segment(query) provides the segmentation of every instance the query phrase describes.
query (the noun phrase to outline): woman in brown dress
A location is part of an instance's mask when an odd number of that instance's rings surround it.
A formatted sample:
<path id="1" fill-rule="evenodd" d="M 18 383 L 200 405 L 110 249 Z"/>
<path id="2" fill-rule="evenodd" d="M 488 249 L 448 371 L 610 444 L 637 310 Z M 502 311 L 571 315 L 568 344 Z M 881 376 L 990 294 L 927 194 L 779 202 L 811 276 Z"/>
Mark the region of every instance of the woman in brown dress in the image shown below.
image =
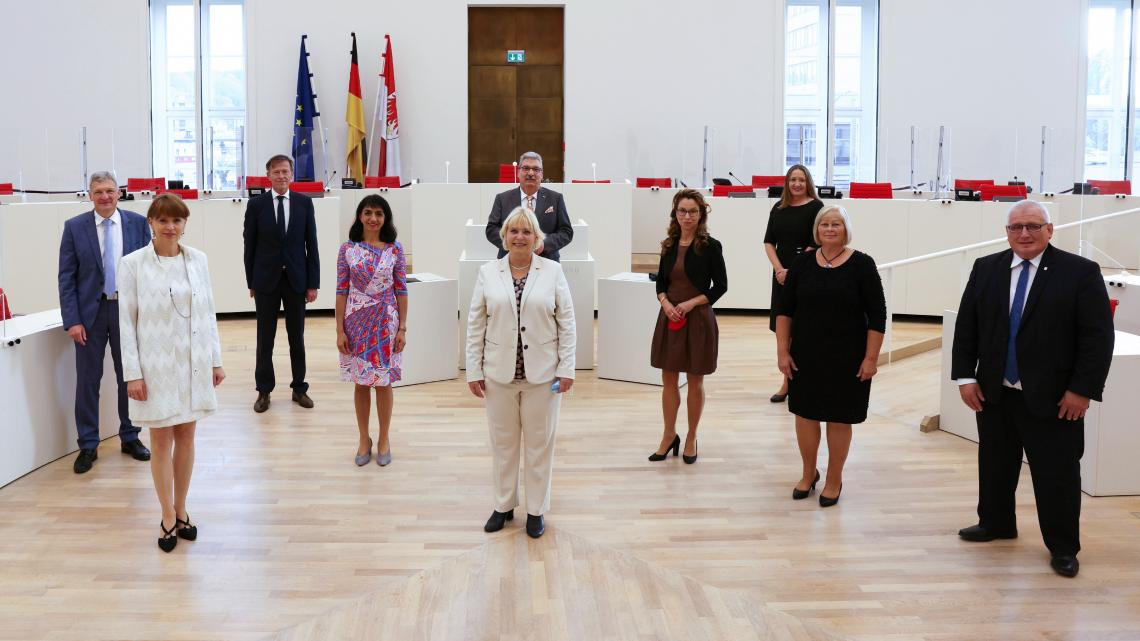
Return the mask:
<path id="1" fill-rule="evenodd" d="M 666 459 L 670 449 L 676 457 L 680 448 L 680 438 L 676 431 L 676 422 L 680 404 L 679 373 L 686 373 L 688 381 L 687 411 L 688 431 L 685 441 L 683 459 L 688 465 L 697 461 L 697 428 L 705 401 L 703 377 L 714 372 L 717 364 L 718 328 L 712 306 L 727 290 L 727 277 L 721 244 L 707 233 L 707 219 L 710 208 L 699 191 L 684 188 L 674 196 L 667 237 L 663 242 L 656 284 L 657 294 L 661 307 L 651 347 L 651 365 L 662 370 L 664 431 L 660 445 L 648 460 L 659 461 Z"/>

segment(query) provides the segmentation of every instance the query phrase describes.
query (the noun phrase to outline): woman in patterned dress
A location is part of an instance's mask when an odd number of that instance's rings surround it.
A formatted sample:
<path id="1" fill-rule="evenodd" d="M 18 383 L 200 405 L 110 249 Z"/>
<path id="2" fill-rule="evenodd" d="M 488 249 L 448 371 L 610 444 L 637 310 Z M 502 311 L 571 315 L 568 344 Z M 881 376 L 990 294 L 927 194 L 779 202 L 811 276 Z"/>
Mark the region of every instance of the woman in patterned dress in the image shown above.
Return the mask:
<path id="1" fill-rule="evenodd" d="M 379 430 L 376 457 L 379 466 L 386 466 L 392 461 L 389 434 L 393 404 L 391 384 L 401 378 L 402 355 L 407 325 L 407 290 L 405 256 L 402 245 L 395 240 L 397 235 L 390 206 L 384 198 L 373 194 L 363 198 L 357 208 L 355 221 L 349 231 L 349 240 L 339 248 L 337 264 L 336 321 L 341 380 L 355 383 L 354 401 L 359 433 L 359 443 L 355 461 L 358 466 L 366 465 L 371 457 L 373 441 L 369 435 L 370 388 L 375 388 Z"/>

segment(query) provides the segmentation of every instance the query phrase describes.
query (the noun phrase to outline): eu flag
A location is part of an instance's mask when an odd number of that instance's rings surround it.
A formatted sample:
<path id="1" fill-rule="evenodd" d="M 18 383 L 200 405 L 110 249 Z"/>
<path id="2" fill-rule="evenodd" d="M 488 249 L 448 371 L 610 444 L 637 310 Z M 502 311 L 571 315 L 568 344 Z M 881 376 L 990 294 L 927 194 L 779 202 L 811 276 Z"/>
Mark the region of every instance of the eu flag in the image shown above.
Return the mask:
<path id="1" fill-rule="evenodd" d="M 307 59 L 308 55 L 305 44 L 306 36 L 302 36 L 301 42 L 294 119 L 292 155 L 295 167 L 295 181 L 310 181 L 315 180 L 313 139 L 314 117 L 318 115 L 315 110 L 315 101 Z"/>

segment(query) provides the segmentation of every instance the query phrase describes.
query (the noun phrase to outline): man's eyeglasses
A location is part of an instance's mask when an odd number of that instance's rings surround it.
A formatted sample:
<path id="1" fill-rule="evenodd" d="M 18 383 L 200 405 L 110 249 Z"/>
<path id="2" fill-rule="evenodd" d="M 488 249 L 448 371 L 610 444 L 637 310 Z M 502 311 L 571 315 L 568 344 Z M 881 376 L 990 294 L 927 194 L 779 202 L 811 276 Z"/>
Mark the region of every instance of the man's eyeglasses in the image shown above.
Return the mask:
<path id="1" fill-rule="evenodd" d="M 520 166 L 519 171 L 522 173 L 542 173 L 543 169 L 541 167 L 527 166 Z"/>
<path id="2" fill-rule="evenodd" d="M 696 217 L 700 215 L 700 209 L 680 209 L 680 208 L 676 210 L 676 217 Z"/>
<path id="3" fill-rule="evenodd" d="M 1008 232 L 1011 233 L 1019 234 L 1023 231 L 1028 231 L 1031 233 L 1039 233 L 1046 225 L 1044 224 L 1012 224 L 1005 227 Z"/>

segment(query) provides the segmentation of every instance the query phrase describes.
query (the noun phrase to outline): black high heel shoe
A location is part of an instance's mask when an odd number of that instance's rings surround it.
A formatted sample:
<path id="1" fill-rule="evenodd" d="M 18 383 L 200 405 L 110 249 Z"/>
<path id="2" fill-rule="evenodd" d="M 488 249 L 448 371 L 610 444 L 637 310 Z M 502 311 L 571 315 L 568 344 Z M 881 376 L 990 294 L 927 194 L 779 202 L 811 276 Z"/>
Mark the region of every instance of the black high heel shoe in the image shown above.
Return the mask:
<path id="1" fill-rule="evenodd" d="M 177 527 L 177 518 L 175 524 L 169 529 L 165 528 L 160 518 L 160 528 L 164 535 L 157 540 L 158 546 L 161 550 L 168 553 L 174 550 L 178 541 L 175 531 Z"/>
<path id="2" fill-rule="evenodd" d="M 675 437 L 671 444 L 667 447 L 666 452 L 662 454 L 654 453 L 649 456 L 647 460 L 654 462 L 665 460 L 668 456 L 671 449 L 674 457 L 678 455 L 680 447 L 680 440 L 679 435 L 675 435 Z"/>
<path id="3" fill-rule="evenodd" d="M 807 498 L 810 494 L 815 489 L 816 485 L 821 478 L 819 470 L 817 468 L 814 479 L 807 490 L 801 490 L 797 488 L 793 488 L 792 498 L 795 500 L 801 500 Z"/>
<path id="4" fill-rule="evenodd" d="M 835 505 L 839 502 L 840 495 L 842 491 L 842 483 L 841 483 L 838 494 L 834 497 L 825 497 L 821 492 L 819 496 L 819 505 L 822 507 L 829 507 Z"/>
<path id="5" fill-rule="evenodd" d="M 698 446 L 699 442 L 695 440 L 694 443 L 694 455 L 690 456 L 683 454 L 682 455 L 683 462 L 686 464 L 692 464 L 696 462 L 698 457 Z"/>
<path id="6" fill-rule="evenodd" d="M 187 513 L 187 519 L 183 520 L 176 517 L 177 537 L 190 541 L 195 541 L 197 537 L 197 527 L 191 524 Z"/>

